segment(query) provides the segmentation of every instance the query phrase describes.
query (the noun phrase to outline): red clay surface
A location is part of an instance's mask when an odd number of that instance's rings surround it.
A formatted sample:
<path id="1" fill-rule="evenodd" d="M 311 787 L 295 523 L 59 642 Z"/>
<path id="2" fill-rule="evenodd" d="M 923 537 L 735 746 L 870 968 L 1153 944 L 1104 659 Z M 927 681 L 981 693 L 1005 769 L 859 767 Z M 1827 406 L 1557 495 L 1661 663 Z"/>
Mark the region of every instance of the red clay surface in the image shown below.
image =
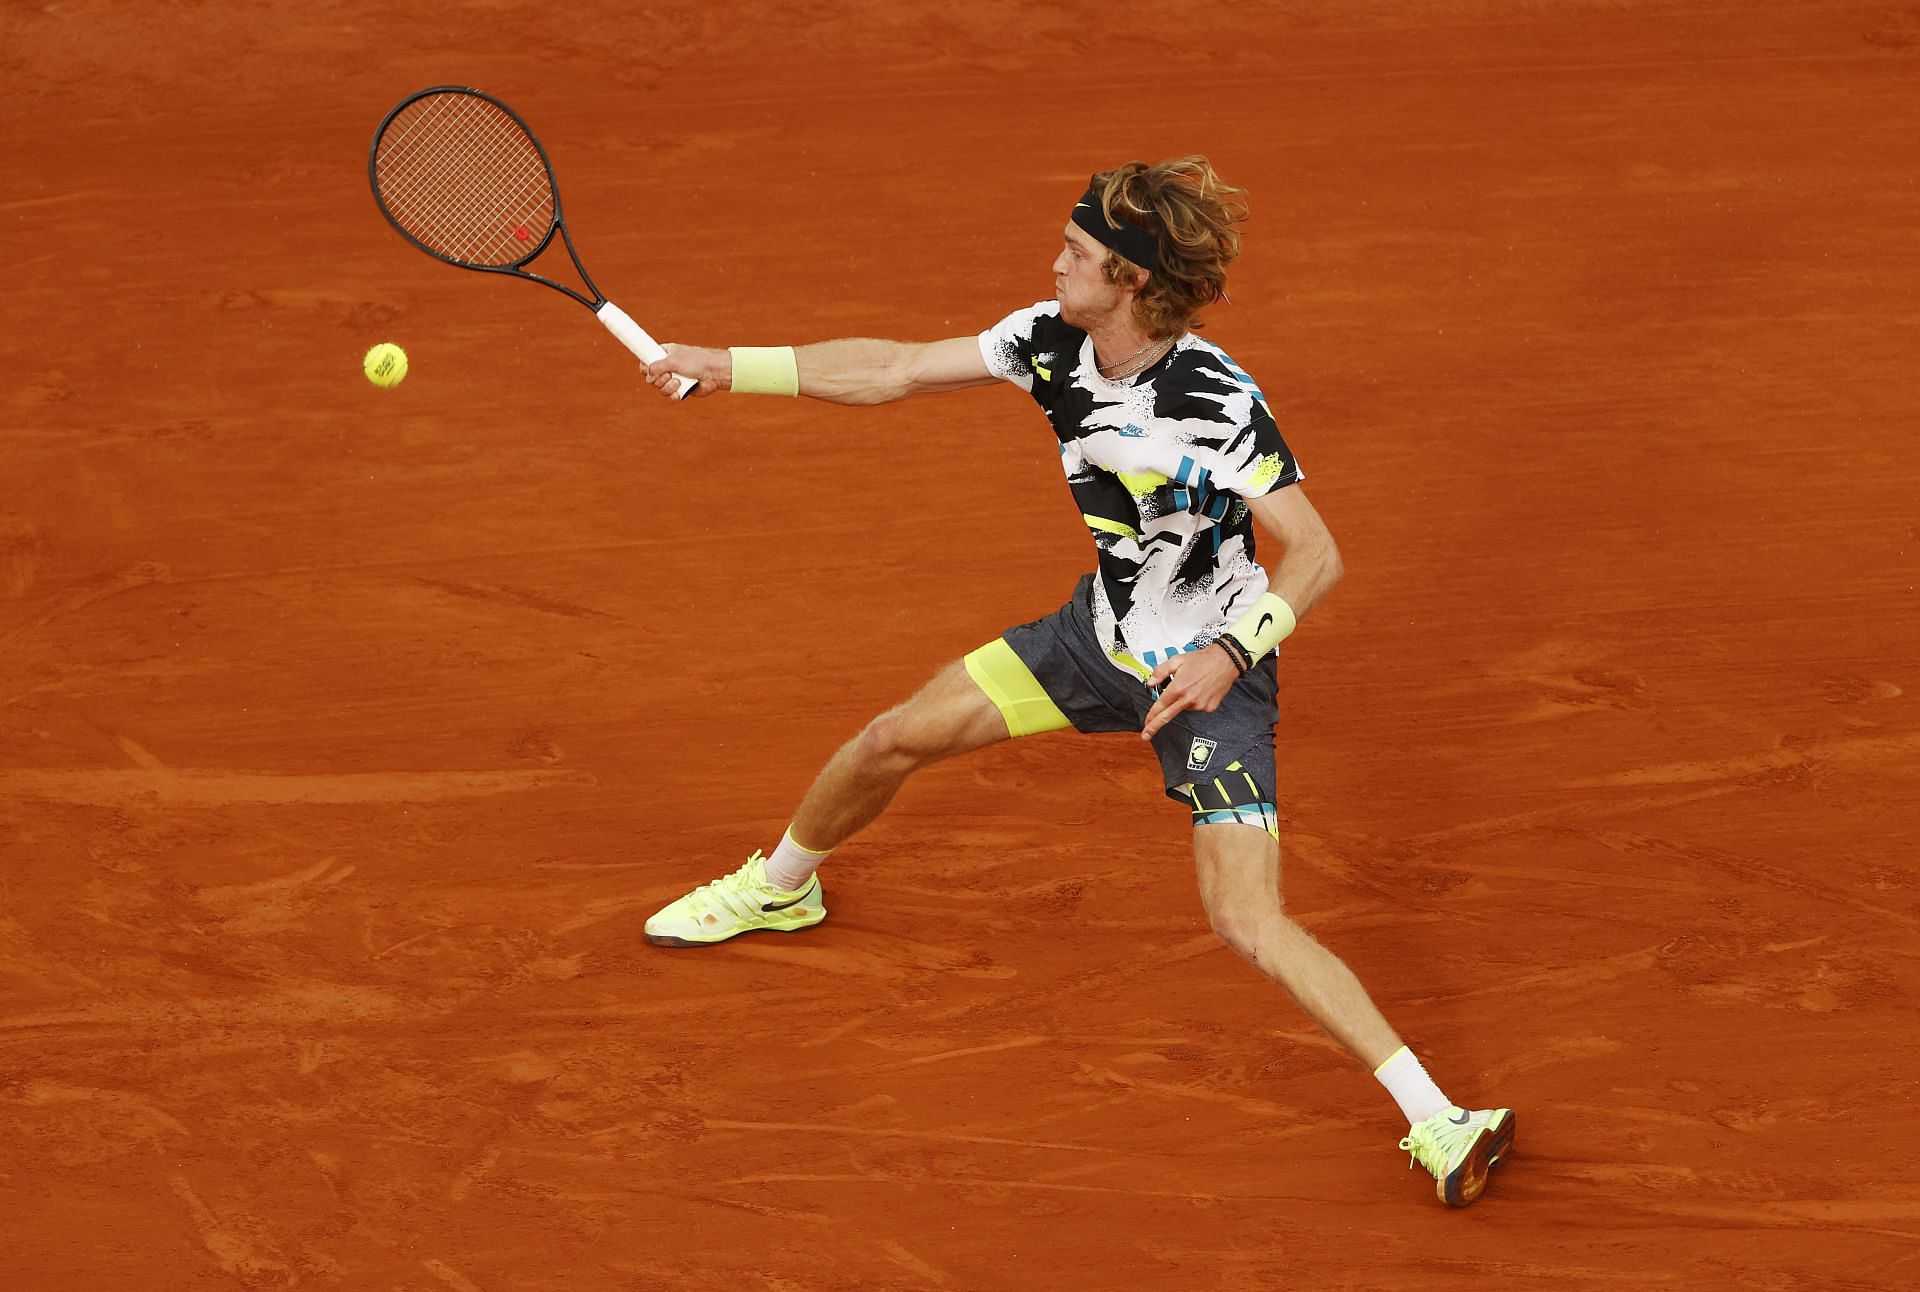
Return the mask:
<path id="1" fill-rule="evenodd" d="M 0 1279 L 9 1289 L 1018 1289 L 1911 1287 L 1920 1277 L 1920 1170 L 1914 1160 L 1920 614 L 1915 603 L 1920 8 L 1911 3 L 1464 3 L 1153 7 L 653 4 L 117 6 L 95 0 L 0 12 L 10 263 L 0 355 Z M 946 660 L 1058 602 L 1091 557 L 1041 417 L 1012 389 L 868 410 L 745 398 L 669 407 L 584 311 L 547 291 L 436 266 L 380 221 L 363 178 L 371 128 L 404 92 L 441 81 L 480 84 L 523 109 L 551 147 L 582 254 L 604 288 L 660 337 L 726 344 L 969 333 L 1044 295 L 1064 210 L 1093 168 L 1202 150 L 1254 196 L 1247 255 L 1210 332 L 1265 384 L 1347 558 L 1348 580 L 1288 651 L 1280 746 L 1289 906 L 1350 961 L 1456 1099 L 1521 1109 L 1520 1150 L 1475 1209 L 1449 1214 L 1394 1148 L 1402 1124 L 1368 1076 L 1206 933 L 1183 824 L 1137 744 L 1051 735 L 930 771 L 831 867 L 827 926 L 675 954 L 642 943 L 645 913 L 768 844 L 830 750 Z M 359 354 L 380 339 L 408 347 L 413 375 L 391 394 L 361 380 Z"/>

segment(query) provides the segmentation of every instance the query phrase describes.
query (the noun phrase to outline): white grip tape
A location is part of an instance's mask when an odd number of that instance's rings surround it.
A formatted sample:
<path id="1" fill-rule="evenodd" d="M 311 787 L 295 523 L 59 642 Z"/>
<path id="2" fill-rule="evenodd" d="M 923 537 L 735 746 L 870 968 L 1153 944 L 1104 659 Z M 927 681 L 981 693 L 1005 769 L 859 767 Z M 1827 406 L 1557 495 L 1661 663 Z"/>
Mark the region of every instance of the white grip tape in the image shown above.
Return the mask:
<path id="1" fill-rule="evenodd" d="M 617 305 L 607 300 L 595 312 L 597 318 L 631 351 L 644 362 L 649 364 L 665 357 L 665 352 L 655 340 Z M 695 382 L 679 374 L 674 374 L 678 383 L 672 393 L 674 399 L 683 399 L 695 387 Z"/>

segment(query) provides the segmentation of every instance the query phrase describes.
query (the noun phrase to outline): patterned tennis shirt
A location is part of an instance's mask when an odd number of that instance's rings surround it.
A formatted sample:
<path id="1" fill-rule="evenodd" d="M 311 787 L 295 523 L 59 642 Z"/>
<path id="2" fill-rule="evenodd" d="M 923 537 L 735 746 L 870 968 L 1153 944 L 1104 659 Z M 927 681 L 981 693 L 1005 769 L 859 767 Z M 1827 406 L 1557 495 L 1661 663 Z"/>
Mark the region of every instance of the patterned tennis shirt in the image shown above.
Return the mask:
<path id="1" fill-rule="evenodd" d="M 1101 377 L 1090 337 L 1058 318 L 1058 301 L 1047 301 L 1011 314 L 977 338 L 989 372 L 1029 392 L 1053 425 L 1070 488 L 1099 553 L 1093 596 L 1094 631 L 1116 667 L 1143 677 L 1168 656 L 1206 646 L 1267 590 L 1267 573 L 1255 559 L 1253 523 L 1246 502 L 1305 478 L 1281 437 L 1260 388 L 1218 346 L 1187 332 L 1166 356 L 1135 377 L 1116 382 Z"/>

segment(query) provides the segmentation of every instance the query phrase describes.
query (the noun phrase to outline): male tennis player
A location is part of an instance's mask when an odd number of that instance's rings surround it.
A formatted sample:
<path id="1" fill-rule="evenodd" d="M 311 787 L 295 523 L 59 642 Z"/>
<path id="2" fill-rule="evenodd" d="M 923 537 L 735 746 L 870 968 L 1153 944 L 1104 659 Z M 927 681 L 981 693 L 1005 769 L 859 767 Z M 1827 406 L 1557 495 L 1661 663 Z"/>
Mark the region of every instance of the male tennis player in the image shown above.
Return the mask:
<path id="1" fill-rule="evenodd" d="M 852 338 L 790 348 L 703 349 L 671 344 L 647 375 L 665 393 L 675 372 L 697 379 L 700 398 L 724 389 L 864 405 L 1006 381 L 1029 393 L 1053 425 L 1072 493 L 1097 548 L 1097 566 L 1056 613 L 1012 629 L 937 673 L 910 701 L 872 720 L 820 773 L 776 848 L 663 908 L 645 923 L 649 942 L 678 947 L 710 945 L 752 930 L 802 930 L 826 917 L 818 866 L 884 809 L 910 774 L 936 761 L 1008 739 L 1071 726 L 1082 732 L 1138 731 L 1159 758 L 1167 795 L 1190 810 L 1200 891 L 1213 929 L 1372 1070 L 1411 1122 L 1401 1147 L 1436 1177 L 1439 1197 L 1451 1207 L 1472 1203 L 1515 1135 L 1511 1110 L 1466 1111 L 1450 1103 L 1377 1009 L 1350 969 L 1285 914 L 1280 894 L 1274 746 L 1277 646 L 1341 578 L 1342 561 L 1256 383 L 1217 346 L 1193 334 L 1200 309 L 1222 299 L 1246 209 L 1203 156 L 1149 166 L 1136 162 L 1095 175 L 1071 213 L 1053 269 L 1055 298 L 1013 313 L 982 334 L 923 344 Z M 1270 574 L 1255 560 L 1255 518 L 1283 549 Z"/>

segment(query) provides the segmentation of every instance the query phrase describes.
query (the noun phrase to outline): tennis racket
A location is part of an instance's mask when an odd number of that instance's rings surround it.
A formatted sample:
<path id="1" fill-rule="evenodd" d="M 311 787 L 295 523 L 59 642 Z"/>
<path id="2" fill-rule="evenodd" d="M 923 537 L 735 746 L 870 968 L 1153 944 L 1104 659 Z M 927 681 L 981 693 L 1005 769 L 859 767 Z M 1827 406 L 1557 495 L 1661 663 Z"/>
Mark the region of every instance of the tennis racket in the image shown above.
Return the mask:
<path id="1" fill-rule="evenodd" d="M 407 240 L 434 257 L 461 268 L 520 277 L 550 287 L 587 306 L 611 333 L 646 364 L 659 360 L 666 353 L 632 318 L 598 291 L 583 266 L 566 227 L 553 170 L 544 149 L 523 120 L 502 101 L 473 88 L 440 85 L 407 96 L 386 115 L 375 134 L 368 161 L 372 191 L 383 215 Z M 557 231 L 586 290 L 585 294 L 526 267 L 549 248 Z M 677 374 L 673 398 L 684 398 L 697 383 Z"/>

